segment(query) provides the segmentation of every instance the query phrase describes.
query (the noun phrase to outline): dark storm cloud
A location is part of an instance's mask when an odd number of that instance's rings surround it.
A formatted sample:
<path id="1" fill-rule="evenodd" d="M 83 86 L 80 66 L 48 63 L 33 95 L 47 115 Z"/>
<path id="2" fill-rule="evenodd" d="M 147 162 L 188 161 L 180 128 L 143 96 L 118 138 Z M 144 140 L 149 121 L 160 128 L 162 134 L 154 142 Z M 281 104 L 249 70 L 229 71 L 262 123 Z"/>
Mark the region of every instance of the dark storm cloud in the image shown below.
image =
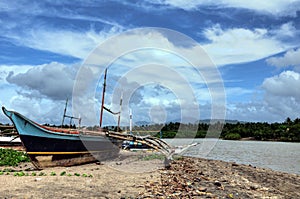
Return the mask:
<path id="1" fill-rule="evenodd" d="M 26 72 L 17 74 L 16 75 L 11 71 L 6 78 L 7 82 L 17 85 L 21 89 L 18 93 L 29 96 L 28 95 L 35 98 L 45 96 L 51 99 L 56 100 L 63 100 L 71 96 L 72 92 L 74 79 L 75 75 L 75 67 L 71 67 L 61 64 L 53 62 L 53 63 L 48 64 L 34 67 L 30 69 Z"/>

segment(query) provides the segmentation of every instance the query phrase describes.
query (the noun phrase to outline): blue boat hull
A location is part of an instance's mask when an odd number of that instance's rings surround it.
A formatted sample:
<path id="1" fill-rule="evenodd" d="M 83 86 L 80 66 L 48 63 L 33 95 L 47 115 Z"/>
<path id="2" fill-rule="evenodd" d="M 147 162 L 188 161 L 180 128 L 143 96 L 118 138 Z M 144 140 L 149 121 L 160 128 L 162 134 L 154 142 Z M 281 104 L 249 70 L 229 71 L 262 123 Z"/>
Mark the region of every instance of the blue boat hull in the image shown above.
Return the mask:
<path id="1" fill-rule="evenodd" d="M 91 141 L 93 140 L 85 141 L 78 139 L 79 140 L 68 139 L 59 139 L 43 137 L 34 136 L 26 135 L 20 135 L 20 138 L 25 146 L 26 150 L 30 153 L 37 152 L 43 152 L 49 154 L 54 153 L 52 154 L 57 154 L 58 152 L 75 153 L 77 152 L 80 153 L 87 151 L 93 152 L 100 151 L 108 151 L 115 147 L 109 141 L 105 140 L 105 141 L 101 140 L 100 142 L 99 140 Z"/>
<path id="2" fill-rule="evenodd" d="M 99 161 L 106 159 L 113 158 L 119 153 L 119 148 L 110 141 L 109 139 L 102 135 L 90 135 L 74 134 L 74 130 L 71 135 L 65 132 L 66 130 L 61 129 L 61 133 L 57 128 L 55 131 L 37 124 L 19 113 L 13 111 L 9 111 L 2 107 L 4 113 L 13 123 L 19 135 L 23 145 L 25 148 L 27 153 L 36 167 L 40 168 L 52 166 L 67 166 L 86 163 L 90 162 Z"/>

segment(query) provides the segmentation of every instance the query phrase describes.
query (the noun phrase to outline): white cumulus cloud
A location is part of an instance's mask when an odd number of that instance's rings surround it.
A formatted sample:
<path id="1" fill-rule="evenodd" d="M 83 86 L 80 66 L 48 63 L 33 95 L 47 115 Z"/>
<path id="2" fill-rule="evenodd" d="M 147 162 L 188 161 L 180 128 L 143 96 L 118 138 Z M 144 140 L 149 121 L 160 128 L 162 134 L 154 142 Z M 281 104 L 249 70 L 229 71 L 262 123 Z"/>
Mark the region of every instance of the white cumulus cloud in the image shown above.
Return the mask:
<path id="1" fill-rule="evenodd" d="M 217 65 L 224 65 L 228 64 L 248 62 L 253 61 L 264 58 L 271 55 L 281 52 L 289 48 L 290 46 L 282 42 L 275 37 L 277 36 L 271 36 L 269 31 L 266 29 L 257 28 L 252 30 L 243 28 L 236 28 L 224 29 L 218 24 L 210 28 L 208 28 L 203 32 L 204 36 L 211 42 L 206 44 L 202 45 L 209 55 Z"/>
<path id="2" fill-rule="evenodd" d="M 294 67 L 296 71 L 300 71 L 300 48 L 296 49 L 293 49 L 288 51 L 282 56 L 272 57 L 266 60 L 268 64 L 279 68 L 292 67 Z"/>
<path id="3" fill-rule="evenodd" d="M 300 104 L 300 74 L 296 72 L 292 71 L 285 71 L 278 75 L 279 76 L 274 76 L 270 78 L 265 79 L 262 85 L 262 88 L 266 91 L 268 95 L 286 97 L 291 98 L 295 98 Z"/>
<path id="4" fill-rule="evenodd" d="M 300 107 L 300 74 L 296 72 L 292 71 L 285 71 L 280 74 L 266 79 L 265 79 L 262 86 L 265 92 L 264 100 L 266 103 L 266 107 L 268 107 L 272 113 L 286 117 L 294 118 L 299 117 Z"/>
<path id="5" fill-rule="evenodd" d="M 263 95 L 259 96 L 248 101 L 242 102 L 230 103 L 227 107 L 227 119 L 237 119 L 241 121 L 255 121 L 278 122 L 282 122 L 288 117 L 293 118 L 291 119 L 299 118 L 300 106 L 300 73 L 292 71 L 285 71 L 281 73 L 272 77 L 266 78 L 263 82 L 261 86 L 261 90 Z"/>

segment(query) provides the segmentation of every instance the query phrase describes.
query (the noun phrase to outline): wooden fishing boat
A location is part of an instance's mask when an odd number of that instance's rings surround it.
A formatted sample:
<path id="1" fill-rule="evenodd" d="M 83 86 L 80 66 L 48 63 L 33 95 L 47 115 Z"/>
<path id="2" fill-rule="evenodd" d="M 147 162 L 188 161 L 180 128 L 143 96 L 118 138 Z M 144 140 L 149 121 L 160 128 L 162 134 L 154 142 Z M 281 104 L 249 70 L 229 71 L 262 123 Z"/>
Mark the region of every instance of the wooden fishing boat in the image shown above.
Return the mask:
<path id="1" fill-rule="evenodd" d="M 105 136 L 105 133 L 99 131 L 99 135 L 88 135 L 75 129 L 71 130 L 56 128 L 45 127 L 29 119 L 17 112 L 8 110 L 4 107 L 1 107 L 4 113 L 13 123 L 19 135 L 23 145 L 33 164 L 38 168 L 57 166 L 68 166 L 87 163 L 111 158 L 115 157 L 119 152 L 119 147 L 113 144 L 109 138 Z"/>
<path id="2" fill-rule="evenodd" d="M 81 132 L 75 129 L 68 129 L 47 127 L 39 124 L 29 119 L 17 112 L 7 110 L 4 106 L 2 109 L 4 113 L 13 123 L 19 135 L 23 145 L 32 162 L 35 166 L 37 168 L 56 166 L 69 166 L 104 160 L 111 158 L 116 157 L 120 150 L 120 149 L 115 143 L 117 143 L 116 139 L 107 136 L 107 132 L 104 132 L 102 128 L 102 123 L 103 111 L 105 110 L 113 114 L 120 114 L 120 112 L 115 113 L 105 107 L 104 106 L 104 99 L 106 83 L 107 69 L 105 69 L 102 98 L 102 102 L 100 118 L 100 131 L 86 132 Z M 71 119 L 82 119 L 66 115 L 67 101 L 66 102 L 66 106 L 64 112 L 62 125 L 63 125 L 65 116 Z"/>

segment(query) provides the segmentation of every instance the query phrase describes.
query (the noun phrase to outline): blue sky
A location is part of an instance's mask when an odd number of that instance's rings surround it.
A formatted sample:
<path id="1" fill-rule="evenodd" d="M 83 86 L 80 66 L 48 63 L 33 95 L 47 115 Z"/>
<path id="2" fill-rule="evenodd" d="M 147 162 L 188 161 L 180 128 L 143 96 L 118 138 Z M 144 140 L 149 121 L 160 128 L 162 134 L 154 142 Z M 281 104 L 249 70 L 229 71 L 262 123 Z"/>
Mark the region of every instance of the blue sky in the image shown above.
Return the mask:
<path id="1" fill-rule="evenodd" d="M 210 1 L 153 0 L 139 1 L 34 1 L 10 1 L 2 0 L 0 4 L 0 103 L 8 108 L 13 109 L 41 123 L 60 123 L 65 99 L 74 96 L 74 86 L 79 70 L 86 61 L 91 52 L 103 43 L 113 37 L 122 37 L 126 41 L 148 41 L 142 39 L 130 40 L 124 32 L 139 28 L 155 27 L 169 29 L 185 35 L 201 46 L 211 59 L 219 72 L 224 86 L 226 119 L 253 121 L 282 122 L 288 117 L 293 119 L 300 116 L 300 0 L 250 1 L 232 0 Z M 123 123 L 128 124 L 127 116 L 129 108 L 133 109 L 135 121 L 148 121 L 152 122 L 177 121 L 181 114 L 194 108 L 185 105 L 191 103 L 180 101 L 174 89 L 182 94 L 187 92 L 171 86 L 183 82 L 167 79 L 162 87 L 157 84 L 142 84 L 140 80 L 120 79 L 126 74 L 136 68 L 130 68 L 130 64 L 137 66 L 144 61 L 162 63 L 169 66 L 174 65 L 175 70 L 180 72 L 188 81 L 191 86 L 201 114 L 193 117 L 203 120 L 214 116 L 211 113 L 212 94 L 208 85 L 180 60 L 157 50 L 154 52 L 147 51 L 132 53 L 115 62 L 109 71 L 109 75 L 106 106 L 118 110 L 118 100 L 113 98 L 119 85 L 137 90 L 128 93 L 127 102 L 123 108 Z M 193 53 L 193 44 L 153 29 L 154 38 L 178 52 Z M 114 124 L 114 118 L 105 114 L 105 124 Z M 95 96 L 94 102 L 94 106 L 99 106 L 100 96 Z M 0 122 L 5 123 L 9 121 L 1 113 Z M 102 90 L 101 83 L 97 87 L 97 95 Z M 112 49 L 107 49 L 107 53 L 117 53 Z M 73 110 L 70 103 L 69 111 Z M 160 78 L 167 78 L 163 74 Z"/>

